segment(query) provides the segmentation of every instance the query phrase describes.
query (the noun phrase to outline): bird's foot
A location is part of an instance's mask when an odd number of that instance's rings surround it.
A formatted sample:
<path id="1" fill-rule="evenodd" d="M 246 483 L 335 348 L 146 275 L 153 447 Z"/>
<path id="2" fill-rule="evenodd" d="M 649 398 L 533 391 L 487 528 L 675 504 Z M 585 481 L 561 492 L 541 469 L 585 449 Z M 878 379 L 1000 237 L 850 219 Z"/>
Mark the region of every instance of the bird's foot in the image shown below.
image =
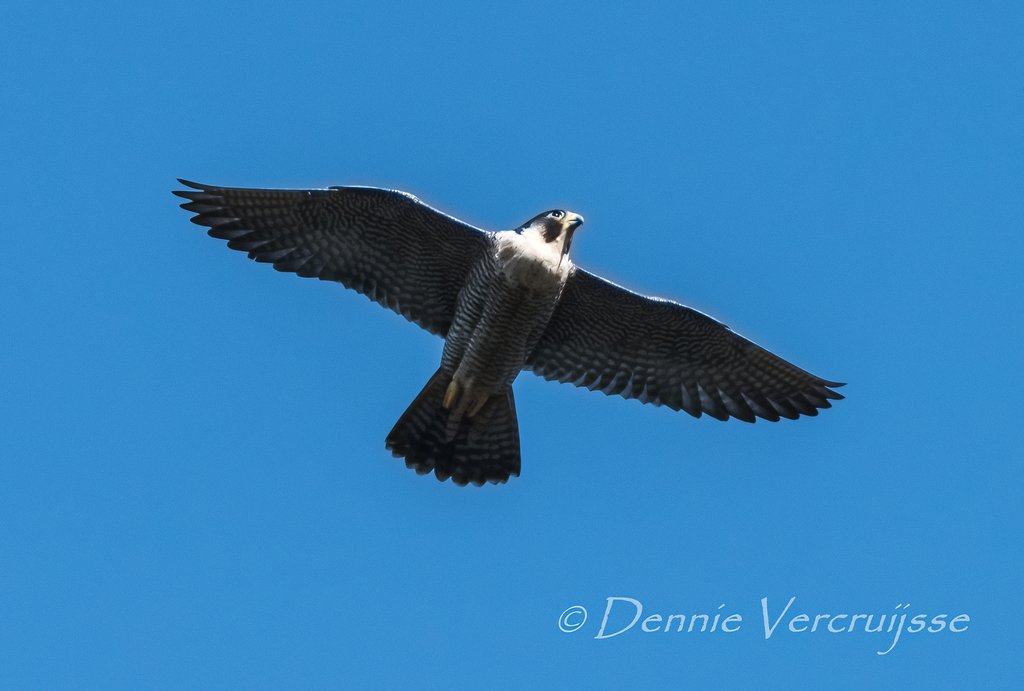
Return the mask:
<path id="1" fill-rule="evenodd" d="M 451 410 L 458 398 L 460 393 L 460 388 L 456 380 L 453 379 L 449 384 L 445 393 L 442 403 L 442 407 L 446 410 Z"/>

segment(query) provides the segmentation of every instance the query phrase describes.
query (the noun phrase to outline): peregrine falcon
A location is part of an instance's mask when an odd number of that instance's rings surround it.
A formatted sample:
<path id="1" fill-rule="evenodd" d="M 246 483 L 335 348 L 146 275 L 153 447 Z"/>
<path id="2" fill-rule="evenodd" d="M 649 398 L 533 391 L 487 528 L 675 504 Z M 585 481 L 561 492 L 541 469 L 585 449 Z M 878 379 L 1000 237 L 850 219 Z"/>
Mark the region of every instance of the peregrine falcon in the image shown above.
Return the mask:
<path id="1" fill-rule="evenodd" d="M 672 301 L 639 295 L 575 266 L 569 257 L 572 240 L 584 217 L 560 208 L 539 214 L 512 230 L 484 231 L 434 209 L 408 193 L 388 189 L 350 186 L 300 190 L 227 188 L 178 180 L 191 189 L 173 193 L 189 201 L 180 206 L 195 214 L 190 220 L 258 262 L 271 263 L 275 269 L 342 283 L 446 340 L 439 367 L 387 436 L 386 448 L 417 472 L 461 484 L 503 483 L 520 473 L 520 445 L 512 382 L 524 368 L 544 378 L 687 412 L 696 418 L 705 413 L 722 421 L 732 417 L 749 422 L 813 415 L 843 396 L 832 390 L 842 384 L 821 379 L 772 354 L 703 313 Z"/>

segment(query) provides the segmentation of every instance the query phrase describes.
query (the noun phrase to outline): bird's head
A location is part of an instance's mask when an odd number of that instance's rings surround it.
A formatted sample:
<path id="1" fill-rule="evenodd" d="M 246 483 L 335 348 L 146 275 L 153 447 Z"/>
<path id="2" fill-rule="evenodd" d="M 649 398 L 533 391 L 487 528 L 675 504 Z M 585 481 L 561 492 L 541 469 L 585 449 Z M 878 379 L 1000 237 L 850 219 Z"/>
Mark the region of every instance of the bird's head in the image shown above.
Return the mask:
<path id="1" fill-rule="evenodd" d="M 556 209 L 539 214 L 521 226 L 518 230 L 522 232 L 527 230 L 538 233 L 546 243 L 560 243 L 562 255 L 568 253 L 574 232 L 583 224 L 584 218 L 580 215 L 567 210 Z"/>

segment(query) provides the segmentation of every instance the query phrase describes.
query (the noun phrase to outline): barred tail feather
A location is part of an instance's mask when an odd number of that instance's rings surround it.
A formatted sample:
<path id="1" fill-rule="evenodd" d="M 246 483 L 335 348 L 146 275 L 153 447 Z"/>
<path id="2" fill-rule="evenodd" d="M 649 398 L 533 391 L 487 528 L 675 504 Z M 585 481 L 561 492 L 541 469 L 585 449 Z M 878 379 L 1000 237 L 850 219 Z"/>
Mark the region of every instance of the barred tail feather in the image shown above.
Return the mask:
<path id="1" fill-rule="evenodd" d="M 451 479 L 458 485 L 473 484 L 479 486 L 487 482 L 499 484 L 520 473 L 520 451 L 518 427 L 512 388 L 493 396 L 473 418 L 466 418 L 461 421 L 453 438 L 447 439 L 446 429 L 450 413 L 441 406 L 451 376 L 439 369 L 400 418 L 387 437 L 386 446 L 395 457 L 404 457 L 406 466 L 421 474 L 433 472 L 440 481 Z"/>

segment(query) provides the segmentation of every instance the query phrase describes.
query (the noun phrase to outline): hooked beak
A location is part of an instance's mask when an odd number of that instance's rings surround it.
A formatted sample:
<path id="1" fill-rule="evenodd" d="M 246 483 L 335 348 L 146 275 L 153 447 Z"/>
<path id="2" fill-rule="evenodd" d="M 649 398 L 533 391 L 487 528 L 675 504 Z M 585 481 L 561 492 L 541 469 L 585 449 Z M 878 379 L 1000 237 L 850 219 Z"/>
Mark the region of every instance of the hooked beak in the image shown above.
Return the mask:
<path id="1" fill-rule="evenodd" d="M 569 213 L 566 222 L 569 227 L 574 230 L 576 229 L 584 223 L 584 218 L 577 214 L 573 213 Z"/>

